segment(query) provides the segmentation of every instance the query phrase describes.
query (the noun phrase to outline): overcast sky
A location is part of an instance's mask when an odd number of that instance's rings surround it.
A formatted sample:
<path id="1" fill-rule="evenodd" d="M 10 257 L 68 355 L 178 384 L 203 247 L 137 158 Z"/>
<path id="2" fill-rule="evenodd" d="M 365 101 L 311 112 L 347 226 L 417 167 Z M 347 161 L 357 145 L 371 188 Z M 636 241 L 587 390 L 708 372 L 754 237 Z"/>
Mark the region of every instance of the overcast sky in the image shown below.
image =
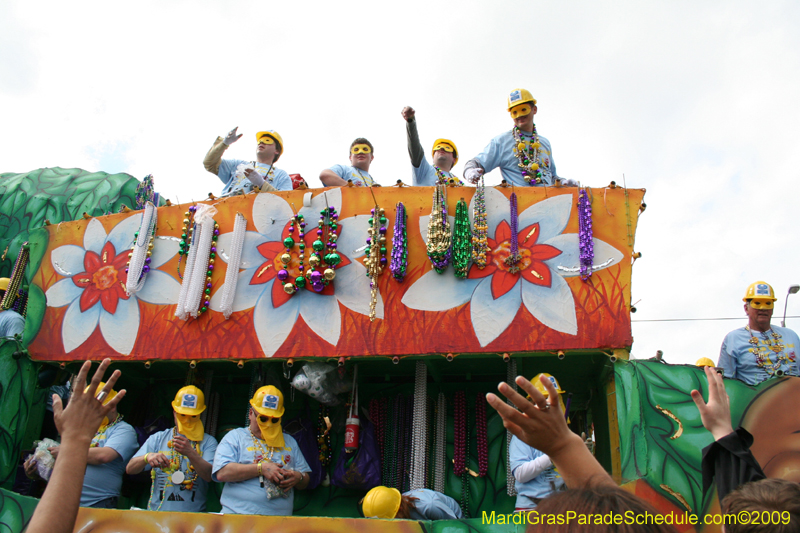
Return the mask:
<path id="1" fill-rule="evenodd" d="M 0 8 L 0 172 L 23 172 L 48 166 L 155 176 L 156 189 L 174 201 L 185 202 L 219 192 L 223 183 L 203 169 L 202 158 L 216 137 L 237 126 L 245 136 L 228 150 L 227 157 L 253 159 L 256 131 L 273 128 L 283 136 L 286 148 L 278 166 L 318 187 L 320 170 L 347 161 L 350 140 L 362 135 L 376 146 L 371 174 L 383 185 L 411 179 L 401 107 L 415 106 L 422 143 L 427 150 L 437 136 L 455 140 L 461 156 L 456 172 L 492 138 L 513 125 L 505 109 L 507 92 L 519 86 L 529 89 L 538 100 L 537 128 L 551 142 L 558 174 L 597 187 L 625 177 L 628 187 L 648 189 L 635 247 L 644 255 L 633 267 L 632 299 L 638 309 L 633 319 L 744 317 L 741 298 L 748 283 L 763 279 L 774 285 L 779 297 L 773 323 L 779 326 L 788 285 L 800 282 L 798 234 L 798 178 L 800 174 L 800 6 L 797 2 L 689 1 L 540 2 L 536 1 L 275 2 L 209 1 L 70 2 L 5 0 Z M 660 348 L 670 363 L 689 363 L 704 355 L 716 360 L 724 333 L 746 321 L 635 322 L 633 356 L 650 358 Z M 800 315 L 799 295 L 789 298 L 788 315 Z M 789 319 L 787 326 L 800 330 L 800 319 Z M 499 183 L 498 171 L 486 183 Z"/>

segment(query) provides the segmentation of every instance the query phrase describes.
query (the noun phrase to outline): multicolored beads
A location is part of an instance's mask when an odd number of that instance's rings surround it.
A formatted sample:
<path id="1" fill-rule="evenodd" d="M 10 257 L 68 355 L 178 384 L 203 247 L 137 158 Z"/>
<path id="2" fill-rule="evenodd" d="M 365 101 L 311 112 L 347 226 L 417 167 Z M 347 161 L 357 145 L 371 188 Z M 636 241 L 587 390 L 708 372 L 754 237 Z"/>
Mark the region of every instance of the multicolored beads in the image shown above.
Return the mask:
<path id="1" fill-rule="evenodd" d="M 521 259 L 519 252 L 518 237 L 518 210 L 517 197 L 516 193 L 512 193 L 510 197 L 510 224 L 511 228 L 510 249 L 509 256 L 503 261 L 510 267 L 508 271 L 513 274 L 519 273 L 520 269 L 518 265 Z"/>
<path id="2" fill-rule="evenodd" d="M 378 287 L 378 278 L 382 272 L 387 263 L 386 255 L 387 251 L 386 246 L 386 235 L 388 219 L 385 216 L 385 210 L 377 205 L 371 210 L 371 216 L 369 220 L 370 227 L 368 231 L 369 236 L 366 241 L 367 246 L 365 250 L 367 257 L 365 264 L 367 271 L 367 275 L 370 279 L 371 298 L 370 309 L 370 321 L 374 321 L 376 314 Z M 376 234 L 376 225 L 378 228 Z"/>
<path id="3" fill-rule="evenodd" d="M 530 141 L 522 139 L 519 128 L 515 126 L 512 131 L 514 142 L 513 152 L 519 161 L 518 166 L 520 167 L 523 178 L 527 184 L 541 184 L 543 181 L 543 175 L 540 168 L 541 164 L 541 146 L 535 124 L 533 126 L 533 137 Z"/>
<path id="4" fill-rule="evenodd" d="M 472 257 L 474 265 L 481 269 L 485 268 L 487 263 L 488 241 L 488 225 L 486 212 L 484 179 L 481 175 L 474 198 L 473 213 Z"/>
<path id="5" fill-rule="evenodd" d="M 433 266 L 437 273 L 443 273 L 450 261 L 451 255 L 451 242 L 452 238 L 447 210 L 446 187 L 442 184 L 437 184 L 434 189 L 431 215 L 428 223 L 427 244 L 427 254 Z"/>
<path id="6" fill-rule="evenodd" d="M 286 250 L 281 256 L 280 260 L 283 265 L 282 269 L 278 271 L 277 276 L 278 280 L 283 283 L 284 290 L 287 294 L 292 295 L 298 290 L 305 287 L 306 280 L 303 274 L 303 264 L 305 257 L 304 251 L 305 247 L 304 238 L 306 225 L 303 215 L 297 214 L 290 220 L 289 235 L 284 239 L 283 243 Z M 301 274 L 291 281 L 289 281 L 290 275 L 288 270 L 291 260 L 291 253 L 296 243 L 292 236 L 297 228 L 299 229 L 299 245 L 300 249 L 299 258 L 299 270 Z"/>
<path id="7" fill-rule="evenodd" d="M 180 267 L 181 262 L 184 256 L 188 257 L 189 250 L 191 246 L 193 232 L 194 230 L 194 225 L 193 220 L 197 207 L 193 205 L 189 207 L 188 211 L 185 212 L 181 237 L 178 254 L 179 254 L 179 259 L 177 267 L 177 272 L 180 279 L 183 280 L 183 275 L 181 274 Z"/>
<path id="8" fill-rule="evenodd" d="M 216 248 L 216 244 L 220 233 L 219 228 L 219 224 L 215 222 L 208 262 L 208 268 L 206 274 L 206 285 L 203 292 L 203 304 L 199 311 L 200 315 L 208 310 L 210 303 L 210 295 L 212 287 L 212 275 L 215 268 L 215 261 L 217 249 Z"/>

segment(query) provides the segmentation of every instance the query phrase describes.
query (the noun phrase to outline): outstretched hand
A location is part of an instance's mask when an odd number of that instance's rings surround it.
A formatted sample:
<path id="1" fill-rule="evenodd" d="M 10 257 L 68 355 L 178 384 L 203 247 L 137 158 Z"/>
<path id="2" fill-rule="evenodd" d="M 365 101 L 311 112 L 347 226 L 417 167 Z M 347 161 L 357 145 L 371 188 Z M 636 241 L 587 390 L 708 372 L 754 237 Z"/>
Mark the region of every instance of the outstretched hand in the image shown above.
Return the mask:
<path id="1" fill-rule="evenodd" d="M 411 107 L 409 106 L 405 106 L 401 112 L 402 117 L 407 121 L 414 119 L 415 115 L 415 110 Z"/>
<path id="2" fill-rule="evenodd" d="M 244 134 L 237 134 L 238 126 L 237 126 L 227 134 L 223 141 L 227 145 L 229 146 L 240 139 Z"/>
<path id="3" fill-rule="evenodd" d="M 125 395 L 127 391 L 123 390 L 104 406 L 102 401 L 114 386 L 121 374 L 119 370 L 114 371 L 100 392 L 97 388 L 111 360 L 106 358 L 101 363 L 87 387 L 86 379 L 91 365 L 91 361 L 85 361 L 80 370 L 68 406 L 64 409 L 59 395 L 53 395 L 53 405 L 54 421 L 63 442 L 69 439 L 76 439 L 84 441 L 91 441 L 98 429 L 104 417 L 108 415 Z"/>
<path id="4" fill-rule="evenodd" d="M 723 377 L 711 367 L 704 367 L 709 389 L 708 402 L 704 401 L 702 394 L 697 390 L 691 390 L 691 396 L 699 411 L 703 425 L 713 436 L 716 441 L 733 432 L 731 421 L 730 406 L 730 401 L 724 385 Z"/>

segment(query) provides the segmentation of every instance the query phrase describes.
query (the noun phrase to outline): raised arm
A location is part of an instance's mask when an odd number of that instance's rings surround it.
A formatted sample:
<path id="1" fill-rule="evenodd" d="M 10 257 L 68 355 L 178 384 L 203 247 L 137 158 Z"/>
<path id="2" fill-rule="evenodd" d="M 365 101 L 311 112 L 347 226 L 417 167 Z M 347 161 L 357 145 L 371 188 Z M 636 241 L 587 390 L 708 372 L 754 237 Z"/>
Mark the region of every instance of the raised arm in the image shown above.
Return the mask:
<path id="1" fill-rule="evenodd" d="M 222 155 L 229 146 L 241 138 L 243 134 L 237 134 L 238 125 L 223 138 L 218 136 L 211 148 L 207 153 L 203 161 L 204 167 L 207 171 L 217 175 L 219 171 L 220 164 L 222 159 Z"/>
<path id="2" fill-rule="evenodd" d="M 418 169 L 424 157 L 424 151 L 420 142 L 415 119 L 415 110 L 411 107 L 407 106 L 402 110 L 401 114 L 406 121 L 406 125 L 408 149 L 409 154 L 413 167 Z"/>

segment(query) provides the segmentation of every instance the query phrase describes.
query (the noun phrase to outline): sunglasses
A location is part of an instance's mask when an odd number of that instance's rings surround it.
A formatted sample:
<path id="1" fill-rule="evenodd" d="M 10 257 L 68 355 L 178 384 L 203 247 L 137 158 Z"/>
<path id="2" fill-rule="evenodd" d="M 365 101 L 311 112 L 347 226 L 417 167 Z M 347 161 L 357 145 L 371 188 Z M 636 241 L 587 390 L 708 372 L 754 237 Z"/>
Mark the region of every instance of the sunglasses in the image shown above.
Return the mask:
<path id="1" fill-rule="evenodd" d="M 263 416 L 263 415 L 258 417 L 259 419 L 262 423 L 266 423 L 271 420 L 273 422 L 271 423 L 276 423 L 280 422 L 280 417 L 273 417 Z"/>
<path id="2" fill-rule="evenodd" d="M 360 144 L 353 146 L 351 149 L 351 153 L 355 155 L 356 154 L 362 153 L 367 154 L 371 153 L 371 148 L 367 145 L 361 144 Z"/>

